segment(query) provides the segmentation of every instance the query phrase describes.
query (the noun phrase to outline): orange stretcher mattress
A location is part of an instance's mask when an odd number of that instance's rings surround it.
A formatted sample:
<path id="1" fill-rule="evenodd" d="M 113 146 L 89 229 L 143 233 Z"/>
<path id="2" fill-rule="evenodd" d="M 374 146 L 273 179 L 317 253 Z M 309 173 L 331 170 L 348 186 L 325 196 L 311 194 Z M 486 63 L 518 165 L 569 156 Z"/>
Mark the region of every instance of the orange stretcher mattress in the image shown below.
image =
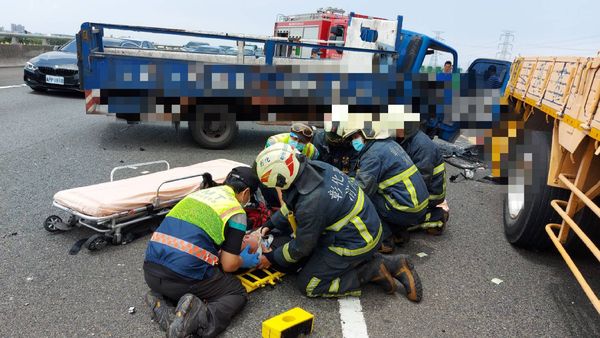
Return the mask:
<path id="1" fill-rule="evenodd" d="M 218 159 L 191 165 L 125 179 L 65 190 L 55 193 L 54 198 L 55 202 L 70 209 L 91 217 L 104 217 L 146 206 L 155 203 L 157 189 L 163 182 L 183 177 L 202 174 L 206 172 L 210 173 L 215 181 L 222 182 L 233 167 L 248 165 L 225 159 Z M 203 177 L 196 177 L 165 184 L 161 187 L 159 197 L 160 201 L 177 200 L 198 189 Z"/>

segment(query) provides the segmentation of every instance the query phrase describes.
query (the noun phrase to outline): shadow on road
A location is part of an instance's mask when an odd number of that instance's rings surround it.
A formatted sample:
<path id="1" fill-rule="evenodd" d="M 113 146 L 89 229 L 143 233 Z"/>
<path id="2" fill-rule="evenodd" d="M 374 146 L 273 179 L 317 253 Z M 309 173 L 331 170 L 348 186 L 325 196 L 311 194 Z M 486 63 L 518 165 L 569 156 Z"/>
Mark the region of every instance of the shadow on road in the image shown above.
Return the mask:
<path id="1" fill-rule="evenodd" d="M 166 148 L 181 147 L 202 149 L 193 139 L 189 132 L 187 125 L 183 124 L 178 131 L 169 123 L 160 124 L 154 123 L 127 124 L 121 121 L 115 121 L 109 117 L 105 128 L 101 133 L 100 145 L 107 149 L 115 149 L 147 147 L 158 148 Z M 251 124 L 241 124 L 237 137 L 226 150 L 246 151 L 258 153 L 263 147 L 268 137 L 269 137 L 282 131 L 277 130 L 263 129 L 253 129 Z"/>
<path id="2" fill-rule="evenodd" d="M 35 91 L 31 89 L 29 94 L 33 95 L 58 97 L 72 99 L 83 99 L 84 97 L 84 93 L 80 92 L 72 91 L 50 90 L 43 92 Z"/>

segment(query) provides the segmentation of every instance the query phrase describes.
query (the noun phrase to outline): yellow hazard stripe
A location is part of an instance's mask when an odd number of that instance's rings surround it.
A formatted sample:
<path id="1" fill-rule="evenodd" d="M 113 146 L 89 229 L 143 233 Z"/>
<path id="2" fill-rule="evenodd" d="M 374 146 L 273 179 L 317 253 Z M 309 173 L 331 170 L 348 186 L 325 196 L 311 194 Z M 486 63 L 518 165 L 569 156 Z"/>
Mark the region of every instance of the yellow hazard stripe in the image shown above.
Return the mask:
<path id="1" fill-rule="evenodd" d="M 445 199 L 446 195 L 446 172 L 444 169 L 443 174 L 443 178 L 442 191 L 440 194 L 436 195 L 430 195 L 429 198 L 430 201 L 433 201 Z"/>
<path id="2" fill-rule="evenodd" d="M 331 283 L 328 292 L 332 294 L 337 294 L 339 290 L 340 278 L 335 278 Z"/>
<path id="3" fill-rule="evenodd" d="M 359 232 L 361 236 L 365 241 L 367 243 L 369 243 L 374 240 L 372 236 L 369 232 L 365 224 L 360 217 L 356 216 L 350 222 L 354 224 L 356 228 Z"/>
<path id="4" fill-rule="evenodd" d="M 332 294 L 334 293 L 327 293 L 319 295 L 322 297 L 331 298 L 345 297 L 348 296 L 360 297 L 361 295 L 361 290 L 352 290 L 354 291 L 349 291 L 342 293 Z"/>
<path id="5" fill-rule="evenodd" d="M 414 207 L 407 206 L 403 205 L 401 205 L 395 200 L 387 194 L 383 194 L 384 197 L 389 204 L 395 209 L 399 211 L 412 213 L 416 213 L 421 211 L 427 207 L 429 203 L 429 200 L 427 199 L 422 202 Z"/>
<path id="6" fill-rule="evenodd" d="M 418 206 L 419 204 L 417 193 L 411 180 L 409 179 L 411 178 L 406 178 L 408 179 L 404 179 L 403 182 L 406 188 L 410 195 L 411 199 L 411 201 L 414 207 Z"/>
<path id="7" fill-rule="evenodd" d="M 310 297 L 315 297 L 317 296 L 313 294 L 314 289 L 318 286 L 321 281 L 320 279 L 316 277 L 312 277 L 306 287 L 306 295 Z"/>
<path id="8" fill-rule="evenodd" d="M 382 234 L 382 228 L 380 225 L 379 228 L 378 233 L 376 237 L 373 241 L 369 242 L 363 247 L 355 249 L 349 249 L 340 247 L 330 246 L 329 250 L 341 256 L 356 256 L 364 254 L 374 249 L 379 242 L 381 238 Z"/>
<path id="9" fill-rule="evenodd" d="M 363 189 L 359 189 L 358 198 L 353 208 L 350 213 L 349 213 L 341 219 L 326 228 L 326 230 L 333 231 L 338 231 L 345 225 L 350 222 L 350 220 L 357 216 L 362 211 L 364 203 L 364 194 L 362 190 Z"/>
<path id="10" fill-rule="evenodd" d="M 289 242 L 283 245 L 282 251 L 284 259 L 289 263 L 295 263 L 298 261 L 294 259 L 293 259 L 289 252 Z"/>
<path id="11" fill-rule="evenodd" d="M 378 187 L 380 190 L 384 190 L 386 188 L 394 185 L 401 181 L 403 181 L 411 176 L 418 171 L 417 167 L 414 165 L 409 168 L 398 174 L 379 183 Z"/>
<path id="12" fill-rule="evenodd" d="M 433 170 L 433 174 L 434 176 L 444 171 L 445 171 L 445 164 L 443 161 L 440 165 L 436 166 Z"/>

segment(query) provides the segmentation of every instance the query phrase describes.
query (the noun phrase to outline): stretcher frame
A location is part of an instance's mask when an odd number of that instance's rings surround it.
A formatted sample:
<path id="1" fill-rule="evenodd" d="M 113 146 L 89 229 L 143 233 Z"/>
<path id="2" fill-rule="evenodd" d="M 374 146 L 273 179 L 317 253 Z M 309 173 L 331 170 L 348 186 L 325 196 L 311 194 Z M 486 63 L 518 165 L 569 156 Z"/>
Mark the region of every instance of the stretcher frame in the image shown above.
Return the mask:
<path id="1" fill-rule="evenodd" d="M 173 179 L 162 182 L 157 189 L 154 203 L 144 206 L 116 213 L 106 216 L 99 217 L 87 215 L 53 200 L 53 206 L 65 212 L 70 216 L 68 222 L 64 223 L 60 217 L 54 215 L 47 218 L 44 225 L 47 230 L 52 232 L 59 231 L 66 231 L 70 230 L 76 226 L 82 226 L 90 229 L 102 235 L 105 241 L 108 237 L 114 245 L 123 244 L 123 228 L 144 221 L 154 218 L 166 215 L 176 203 L 180 201 L 184 196 L 180 198 L 165 200 L 160 200 L 159 195 L 161 187 L 166 184 L 178 181 L 200 177 L 204 174 L 197 174 Z M 170 164 L 164 160 L 140 163 L 116 167 L 111 170 L 110 177 L 112 183 L 114 180 L 114 175 L 117 171 L 125 169 L 137 169 L 141 167 L 159 164 L 166 164 L 166 170 L 170 170 Z M 55 217 L 54 230 L 48 229 L 47 223 L 51 217 Z M 88 249 L 93 250 L 88 244 Z"/>

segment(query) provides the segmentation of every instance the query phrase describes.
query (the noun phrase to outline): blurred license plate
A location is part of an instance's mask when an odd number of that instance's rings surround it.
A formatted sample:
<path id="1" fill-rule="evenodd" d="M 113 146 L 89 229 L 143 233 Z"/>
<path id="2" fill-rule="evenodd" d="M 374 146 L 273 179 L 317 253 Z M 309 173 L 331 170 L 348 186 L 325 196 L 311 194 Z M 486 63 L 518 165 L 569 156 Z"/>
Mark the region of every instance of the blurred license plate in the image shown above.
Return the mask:
<path id="1" fill-rule="evenodd" d="M 46 83 L 53 84 L 64 85 L 64 77 L 46 75 Z"/>

